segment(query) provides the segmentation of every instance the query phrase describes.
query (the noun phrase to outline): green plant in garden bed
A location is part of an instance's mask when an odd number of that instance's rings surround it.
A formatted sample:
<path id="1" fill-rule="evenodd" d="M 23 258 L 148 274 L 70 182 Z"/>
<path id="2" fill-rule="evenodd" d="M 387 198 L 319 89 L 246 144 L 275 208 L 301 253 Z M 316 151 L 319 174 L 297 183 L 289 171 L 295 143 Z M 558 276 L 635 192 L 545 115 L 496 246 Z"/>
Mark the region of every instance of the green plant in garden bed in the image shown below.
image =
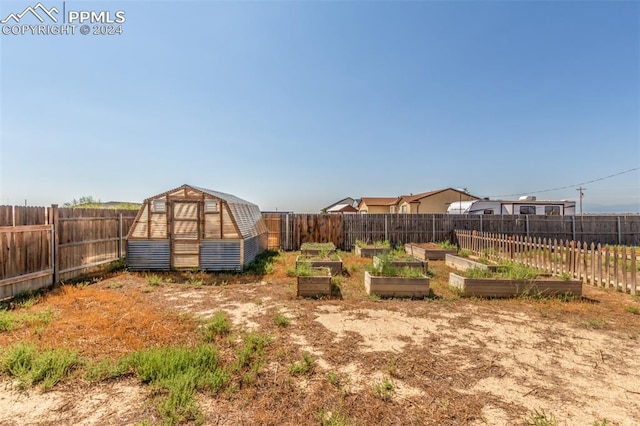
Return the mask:
<path id="1" fill-rule="evenodd" d="M 458 249 L 457 245 L 456 245 L 452 243 L 448 240 L 444 240 L 446 241 L 438 242 L 437 245 L 444 250 L 456 250 Z"/>
<path id="2" fill-rule="evenodd" d="M 469 258 L 470 257 L 472 253 L 470 250 L 466 249 L 462 249 L 458 251 L 458 256 L 465 258 Z"/>
<path id="3" fill-rule="evenodd" d="M 328 252 L 336 250 L 336 247 L 334 243 L 330 242 L 324 243 L 320 243 L 314 242 L 312 243 L 305 243 L 301 244 L 300 250 L 303 251 L 312 250 L 316 251 L 315 250 L 323 252 Z"/>
<path id="4" fill-rule="evenodd" d="M 374 241 L 373 243 L 369 243 L 365 241 L 360 240 L 356 240 L 355 245 L 361 248 L 367 247 L 380 248 L 390 248 L 391 246 L 390 242 L 388 240 L 380 241 Z"/>
<path id="5" fill-rule="evenodd" d="M 544 271 L 514 262 L 511 262 L 504 264 L 495 272 L 486 269 L 474 268 L 467 269 L 460 274 L 468 278 L 495 278 L 517 280 L 532 280 L 537 278 L 541 275 L 545 275 Z"/>
<path id="6" fill-rule="evenodd" d="M 404 266 L 400 267 L 392 264 L 388 256 L 382 256 L 380 262 L 377 267 L 371 266 L 367 267 L 367 269 L 373 276 L 396 277 L 410 277 L 414 278 L 421 277 L 433 277 L 432 273 L 428 271 L 425 272 L 422 268 L 416 268 Z"/>
<path id="7" fill-rule="evenodd" d="M 299 262 L 296 267 L 297 268 L 287 270 L 287 276 L 325 276 L 329 274 L 328 268 L 318 268 L 312 267 L 310 263 L 304 262 Z"/>
<path id="8" fill-rule="evenodd" d="M 415 261 L 417 260 L 405 251 L 404 247 L 399 247 L 387 253 L 382 254 L 378 255 L 378 257 L 392 261 Z"/>
<path id="9" fill-rule="evenodd" d="M 298 261 L 304 262 L 307 261 L 322 261 L 326 260 L 335 261 L 339 261 L 341 260 L 340 256 L 337 252 L 333 251 L 334 252 L 321 252 L 316 255 L 302 255 L 298 257 Z"/>

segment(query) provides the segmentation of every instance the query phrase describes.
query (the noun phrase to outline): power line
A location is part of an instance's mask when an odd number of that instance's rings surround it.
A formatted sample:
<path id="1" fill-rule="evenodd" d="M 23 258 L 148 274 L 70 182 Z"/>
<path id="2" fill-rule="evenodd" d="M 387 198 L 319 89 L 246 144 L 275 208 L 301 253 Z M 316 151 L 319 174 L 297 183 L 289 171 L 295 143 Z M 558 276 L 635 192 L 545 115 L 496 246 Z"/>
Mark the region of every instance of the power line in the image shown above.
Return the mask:
<path id="1" fill-rule="evenodd" d="M 640 170 L 640 167 L 636 167 L 631 169 L 603 177 L 571 185 L 549 189 L 540 190 L 536 191 L 531 191 L 520 193 L 511 194 L 493 195 L 488 196 L 489 198 L 493 197 L 494 198 L 516 196 L 532 194 L 549 192 L 581 186 L 587 184 L 604 180 L 621 175 L 635 171 Z"/>

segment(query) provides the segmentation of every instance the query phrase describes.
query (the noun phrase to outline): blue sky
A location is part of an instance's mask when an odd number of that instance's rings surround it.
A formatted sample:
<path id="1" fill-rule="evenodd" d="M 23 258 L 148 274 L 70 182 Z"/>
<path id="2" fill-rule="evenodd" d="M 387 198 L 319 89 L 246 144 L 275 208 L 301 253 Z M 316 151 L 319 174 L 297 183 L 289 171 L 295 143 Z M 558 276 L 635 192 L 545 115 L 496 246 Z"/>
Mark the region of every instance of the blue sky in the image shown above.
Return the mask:
<path id="1" fill-rule="evenodd" d="M 585 185 L 584 212 L 640 212 L 640 2 L 415 1 L 285 1 L 263 2 L 164 1 L 94 2 L 65 1 L 64 10 L 125 11 L 122 35 L 0 35 L 0 204 L 50 205 L 89 195 L 102 200 L 137 201 L 186 183 L 231 193 L 256 203 L 263 209 L 314 212 L 343 197 L 394 196 L 456 186 L 479 196 L 529 194 L 548 199 L 578 199 L 577 184 L 628 171 L 632 171 Z M 4 2 L 0 3 L 0 20 L 38 2 Z M 62 9 L 63 1 L 42 1 L 44 7 Z"/>

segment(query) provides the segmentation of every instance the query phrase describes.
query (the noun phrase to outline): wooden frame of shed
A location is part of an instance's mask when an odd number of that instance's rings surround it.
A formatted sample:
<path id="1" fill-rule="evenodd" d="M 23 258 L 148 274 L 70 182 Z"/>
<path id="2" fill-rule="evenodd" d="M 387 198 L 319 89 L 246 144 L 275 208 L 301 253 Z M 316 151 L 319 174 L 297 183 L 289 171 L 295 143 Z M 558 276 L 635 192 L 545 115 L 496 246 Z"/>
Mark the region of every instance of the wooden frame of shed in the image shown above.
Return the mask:
<path id="1" fill-rule="evenodd" d="M 145 200 L 129 232 L 127 240 L 127 265 L 131 271 L 167 270 L 240 271 L 267 248 L 267 228 L 258 206 L 232 195 L 189 185 L 183 185 L 177 188 L 149 198 Z"/>

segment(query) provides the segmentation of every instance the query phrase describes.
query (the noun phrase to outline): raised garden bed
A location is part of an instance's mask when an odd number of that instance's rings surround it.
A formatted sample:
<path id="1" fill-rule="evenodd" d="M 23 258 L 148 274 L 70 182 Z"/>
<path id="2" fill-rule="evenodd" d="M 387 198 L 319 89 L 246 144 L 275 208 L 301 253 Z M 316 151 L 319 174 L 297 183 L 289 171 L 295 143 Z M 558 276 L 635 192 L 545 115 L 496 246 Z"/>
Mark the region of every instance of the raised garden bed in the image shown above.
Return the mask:
<path id="1" fill-rule="evenodd" d="M 327 243 L 302 243 L 300 250 L 302 255 L 324 255 L 334 253 L 336 250 L 336 246 L 331 241 Z"/>
<path id="2" fill-rule="evenodd" d="M 391 251 L 391 247 L 388 241 L 383 241 L 375 242 L 371 244 L 360 241 L 356 241 L 355 248 L 355 254 L 361 257 L 371 258 L 375 255 L 380 255 L 387 254 Z"/>
<path id="3" fill-rule="evenodd" d="M 367 294 L 371 295 L 374 294 L 385 297 L 428 297 L 430 290 L 430 280 L 427 276 L 421 277 L 380 276 L 372 275 L 369 271 L 365 271 L 364 283 Z"/>
<path id="4" fill-rule="evenodd" d="M 405 267 L 414 268 L 418 268 L 426 272 L 428 267 L 428 262 L 416 259 L 408 255 L 400 256 L 395 256 L 390 254 L 388 258 L 384 260 L 384 257 L 376 255 L 373 256 L 373 264 L 374 268 L 380 268 L 383 261 L 386 261 L 392 265 L 399 268 Z"/>
<path id="5" fill-rule="evenodd" d="M 298 275 L 296 283 L 296 296 L 307 297 L 312 297 L 331 296 L 331 274 L 329 268 L 323 267 L 319 267 L 317 268 L 311 268 L 311 275 Z"/>
<path id="6" fill-rule="evenodd" d="M 405 245 L 405 249 L 406 253 L 417 259 L 424 260 L 444 260 L 447 253 L 448 254 L 457 254 L 457 249 L 444 248 L 440 245 L 436 243 L 410 243 Z"/>
<path id="7" fill-rule="evenodd" d="M 331 255 L 310 255 L 298 256 L 296 259 L 296 267 L 303 263 L 308 263 L 312 267 L 326 267 L 330 269 L 331 275 L 336 276 L 342 274 L 342 260 L 336 253 Z"/>
<path id="8" fill-rule="evenodd" d="M 533 295 L 550 296 L 567 295 L 582 296 L 582 282 L 574 279 L 564 280 L 559 278 L 545 277 L 541 277 L 529 280 L 516 280 L 508 278 L 470 278 L 454 273 L 450 273 L 449 278 L 449 285 L 461 292 L 462 296 L 473 297 L 504 298 L 515 297 L 523 295 Z"/>
<path id="9" fill-rule="evenodd" d="M 496 272 L 500 266 L 494 263 L 491 264 L 480 262 L 472 258 L 468 258 L 459 256 L 452 254 L 446 254 L 445 259 L 446 265 L 456 269 L 462 271 L 475 268 L 478 269 L 482 269 Z"/>

